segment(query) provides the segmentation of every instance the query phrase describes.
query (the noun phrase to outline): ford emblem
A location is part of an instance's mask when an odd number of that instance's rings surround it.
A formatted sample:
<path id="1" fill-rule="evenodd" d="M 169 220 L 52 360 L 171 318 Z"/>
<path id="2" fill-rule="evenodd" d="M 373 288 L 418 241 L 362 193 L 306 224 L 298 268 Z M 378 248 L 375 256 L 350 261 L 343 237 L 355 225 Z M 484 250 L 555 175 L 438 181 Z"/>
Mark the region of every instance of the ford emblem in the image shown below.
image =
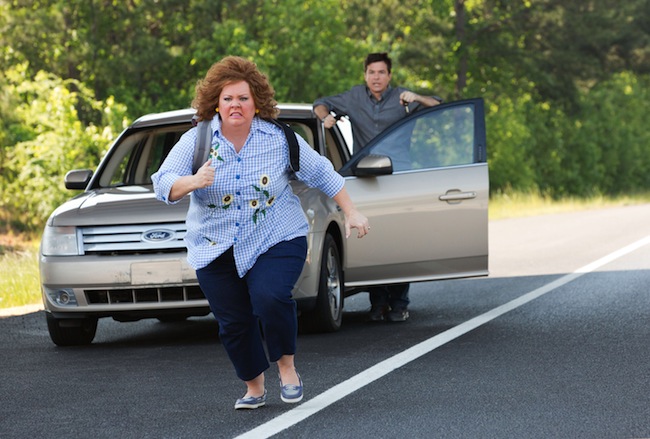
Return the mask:
<path id="1" fill-rule="evenodd" d="M 153 229 L 155 230 L 150 230 L 143 233 L 142 238 L 145 242 L 158 243 L 165 242 L 173 239 L 175 235 L 174 231 L 163 229 Z"/>

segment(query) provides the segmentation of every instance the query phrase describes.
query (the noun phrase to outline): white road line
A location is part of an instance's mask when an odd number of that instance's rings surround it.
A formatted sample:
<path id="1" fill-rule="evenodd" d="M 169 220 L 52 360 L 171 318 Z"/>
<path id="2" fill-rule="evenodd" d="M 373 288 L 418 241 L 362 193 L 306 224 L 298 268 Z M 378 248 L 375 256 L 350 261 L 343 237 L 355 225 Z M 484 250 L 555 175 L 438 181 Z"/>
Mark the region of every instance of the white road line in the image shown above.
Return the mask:
<path id="1" fill-rule="evenodd" d="M 449 342 L 499 317 L 504 314 L 530 302 L 607 264 L 650 243 L 650 235 L 614 252 L 554 281 L 521 296 L 507 303 L 441 333 L 373 366 L 283 414 L 235 438 L 236 439 L 255 439 L 268 438 L 292 426 L 313 415 L 361 388 Z"/>

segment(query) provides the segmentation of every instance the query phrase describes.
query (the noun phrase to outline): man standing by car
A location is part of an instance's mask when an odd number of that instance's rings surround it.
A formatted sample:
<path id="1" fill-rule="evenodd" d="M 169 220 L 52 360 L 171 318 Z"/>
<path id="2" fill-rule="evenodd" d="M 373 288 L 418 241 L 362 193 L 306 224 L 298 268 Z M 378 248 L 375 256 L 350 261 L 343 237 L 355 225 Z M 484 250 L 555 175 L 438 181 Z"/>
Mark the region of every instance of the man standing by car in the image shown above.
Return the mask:
<path id="1" fill-rule="evenodd" d="M 396 121 L 421 108 L 440 104 L 443 100 L 435 96 L 422 96 L 401 87 L 390 87 L 392 62 L 387 53 L 370 53 L 364 61 L 364 73 L 365 85 L 358 85 L 340 94 L 317 99 L 313 105 L 314 112 L 327 129 L 335 125 L 337 119 L 330 113 L 346 114 L 349 118 L 352 126 L 353 142 L 353 152 L 358 152 L 372 139 Z M 408 309 L 409 299 L 408 295 L 409 283 L 373 287 L 369 289 L 371 308 L 369 319 L 373 321 L 406 321 L 409 316 Z"/>

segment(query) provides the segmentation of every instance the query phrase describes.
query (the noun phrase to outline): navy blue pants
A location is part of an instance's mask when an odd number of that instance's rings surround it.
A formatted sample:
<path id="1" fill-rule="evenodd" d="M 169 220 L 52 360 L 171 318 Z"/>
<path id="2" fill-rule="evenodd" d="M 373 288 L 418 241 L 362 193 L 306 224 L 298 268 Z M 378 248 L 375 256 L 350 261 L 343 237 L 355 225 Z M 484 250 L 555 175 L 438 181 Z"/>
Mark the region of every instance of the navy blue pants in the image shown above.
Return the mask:
<path id="1" fill-rule="evenodd" d="M 288 241 L 280 242 L 261 255 L 243 278 L 238 277 L 232 248 L 227 251 L 204 268 L 197 270 L 197 277 L 202 290 L 208 301 L 212 312 L 219 324 L 219 336 L 239 378 L 245 381 L 253 380 L 269 367 L 269 360 L 274 363 L 284 355 L 292 355 L 296 353 L 297 323 L 296 304 L 292 297 L 292 290 L 303 268 L 307 250 L 306 237 L 301 237 Z M 268 351 L 268 359 L 266 354 L 264 340 Z"/>

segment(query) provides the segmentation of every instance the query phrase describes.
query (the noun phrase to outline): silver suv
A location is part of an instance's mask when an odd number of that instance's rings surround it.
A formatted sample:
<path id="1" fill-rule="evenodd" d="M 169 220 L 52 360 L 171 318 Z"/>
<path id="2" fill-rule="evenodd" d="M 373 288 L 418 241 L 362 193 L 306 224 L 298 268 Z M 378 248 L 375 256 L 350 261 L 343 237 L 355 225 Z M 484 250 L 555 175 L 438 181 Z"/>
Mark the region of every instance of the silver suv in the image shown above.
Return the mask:
<path id="1" fill-rule="evenodd" d="M 337 331 L 341 326 L 344 298 L 374 285 L 487 275 L 488 256 L 487 215 L 489 186 L 486 153 L 483 100 L 477 99 L 447 103 L 409 115 L 378 136 L 362 151 L 350 157 L 351 148 L 338 126 L 326 131 L 307 104 L 280 105 L 280 117 L 320 153 L 327 156 L 346 180 L 346 186 L 357 207 L 369 218 L 374 232 L 363 240 L 345 239 L 342 212 L 326 195 L 299 182 L 292 182 L 310 224 L 308 258 L 294 292 L 304 326 L 316 331 Z M 96 170 L 72 170 L 65 177 L 65 187 L 84 191 L 59 207 L 49 217 L 41 241 L 40 272 L 47 323 L 52 342 L 60 346 L 88 344 L 95 338 L 98 318 L 111 317 L 119 322 L 149 318 L 172 321 L 209 314 L 209 307 L 198 285 L 194 270 L 187 265 L 184 241 L 187 200 L 171 207 L 155 200 L 150 179 L 181 135 L 191 127 L 192 109 L 141 116 L 118 137 Z"/>

